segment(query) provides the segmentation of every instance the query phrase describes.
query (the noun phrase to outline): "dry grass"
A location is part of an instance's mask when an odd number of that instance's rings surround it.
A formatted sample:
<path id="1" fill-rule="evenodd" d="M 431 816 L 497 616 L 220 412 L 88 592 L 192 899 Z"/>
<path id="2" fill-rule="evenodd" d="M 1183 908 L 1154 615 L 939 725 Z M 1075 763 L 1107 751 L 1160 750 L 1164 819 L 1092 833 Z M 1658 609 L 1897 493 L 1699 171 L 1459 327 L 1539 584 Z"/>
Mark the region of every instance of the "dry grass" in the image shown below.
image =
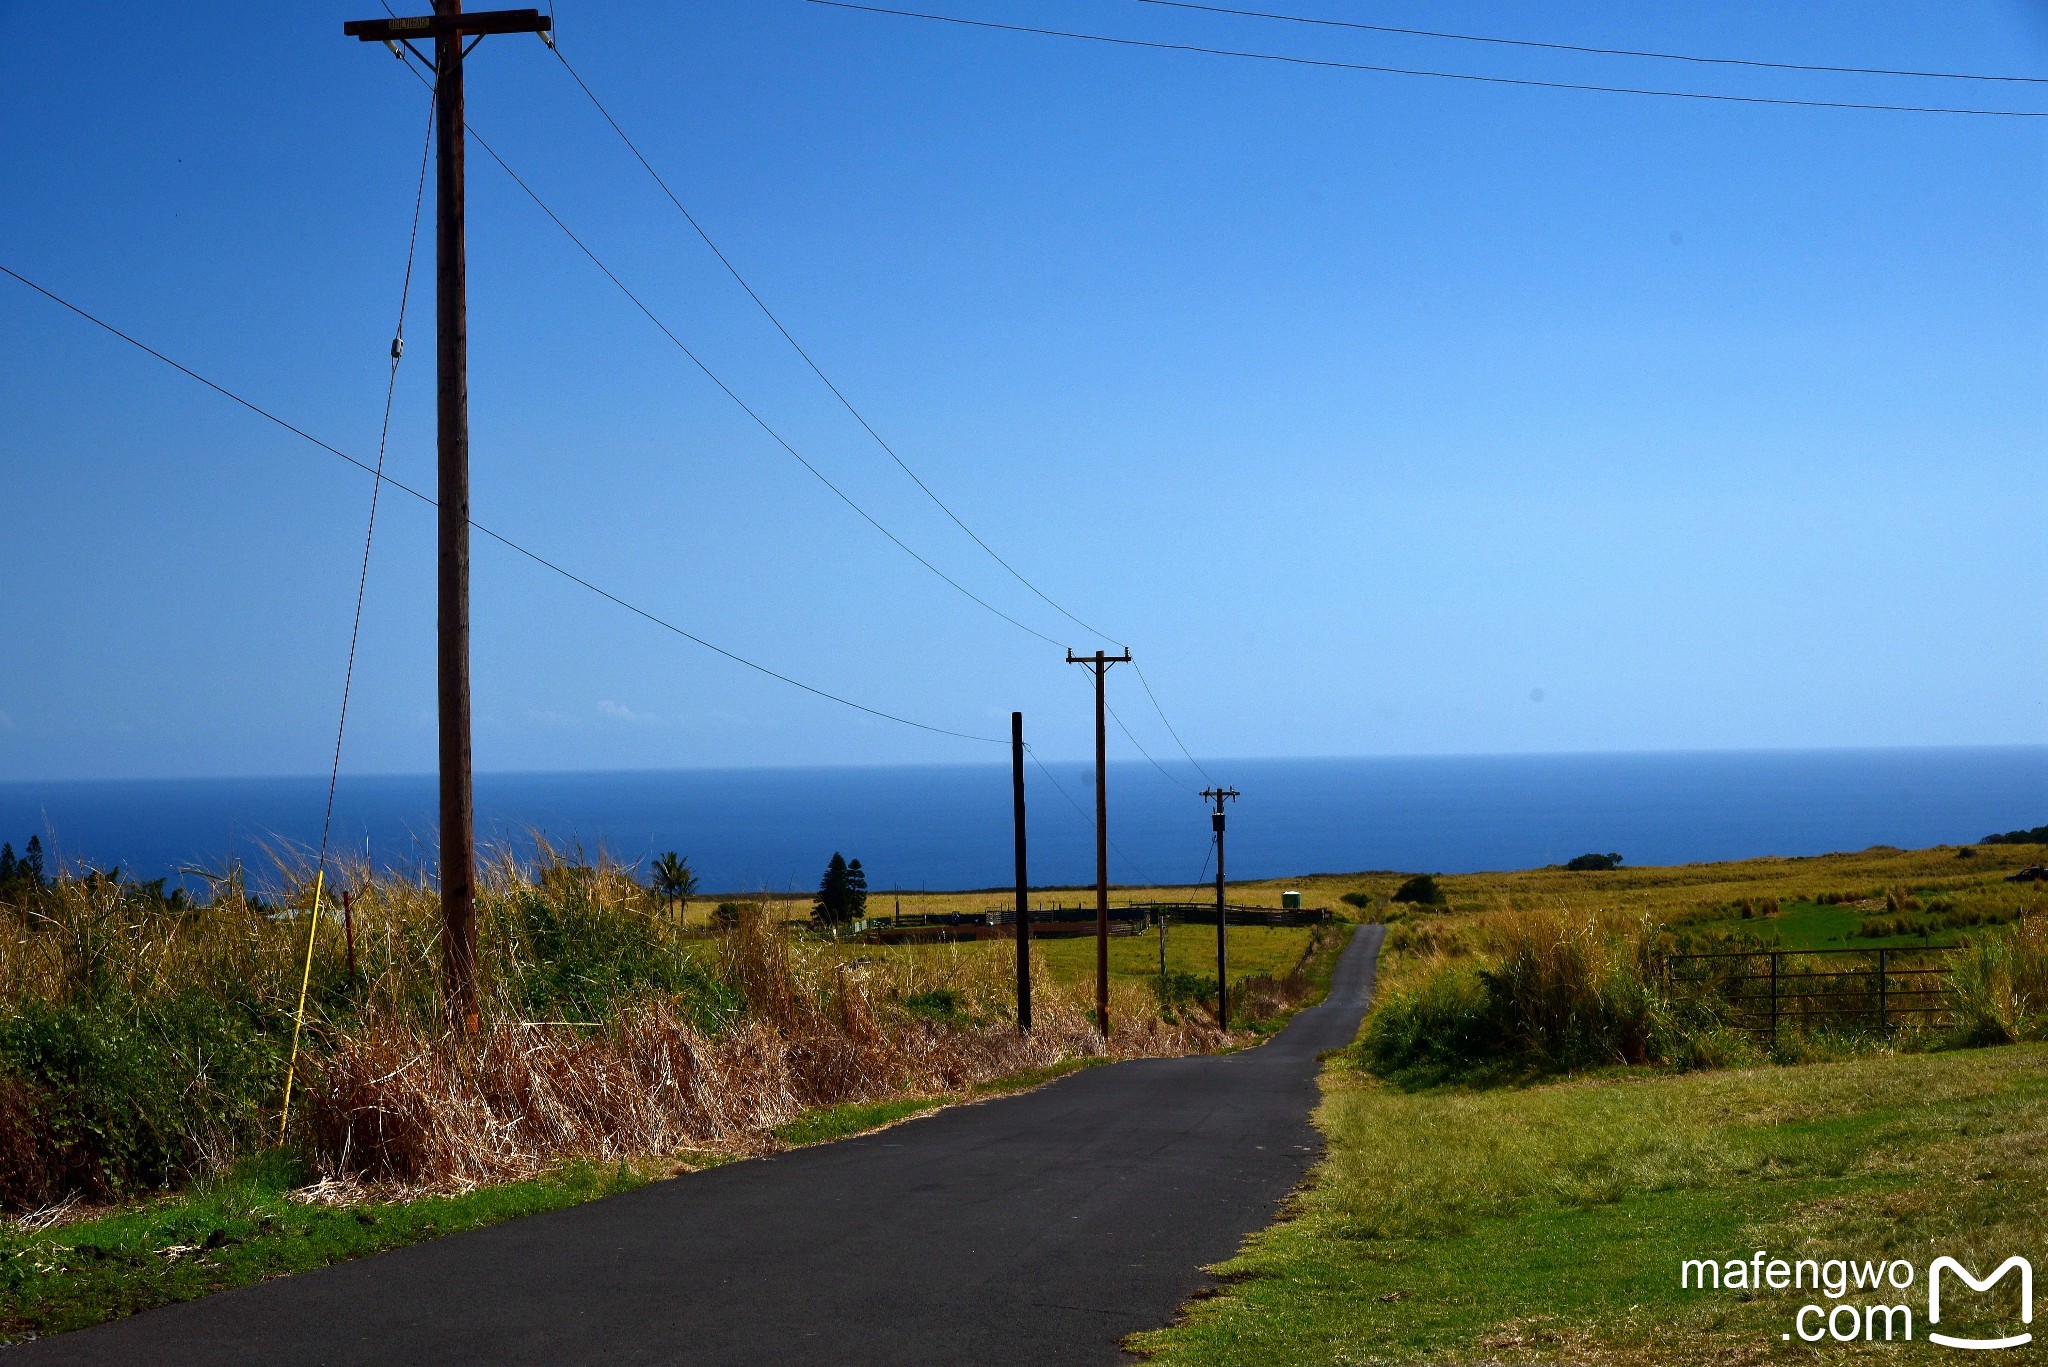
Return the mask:
<path id="1" fill-rule="evenodd" d="M 1123 988 L 1113 1006 L 1114 1030 L 1105 1045 L 1077 991 L 1042 976 L 1034 982 L 1034 1031 L 1023 1036 L 1008 1016 L 1008 986 L 991 955 L 936 952 L 861 963 L 796 940 L 754 908 L 714 942 L 719 975 L 744 1000 L 744 1015 L 721 1032 L 707 1032 L 671 1001 L 655 996 L 632 1004 L 595 1030 L 497 1019 L 474 1040 L 459 1040 L 409 1019 L 376 1019 L 338 1042 L 309 1083 L 310 1126 L 316 1158 L 331 1175 L 410 1184 L 456 1185 L 528 1175 L 570 1156 L 613 1160 L 686 1150 L 750 1150 L 774 1145 L 767 1131 L 812 1108 L 904 1096 L 955 1093 L 999 1077 L 1077 1057 L 1177 1054 L 1216 1046 L 1228 1037 L 1200 1023 L 1167 1024 L 1135 989 Z M 888 1006 L 942 983 L 968 1005 L 957 1021 L 933 1022 Z"/>
<path id="2" fill-rule="evenodd" d="M 451 1036 L 440 1013 L 439 897 L 424 875 L 392 878 L 359 866 L 332 869 L 314 948 L 293 1140 L 330 1179 L 449 1188 L 533 1174 L 565 1159 L 640 1160 L 687 1150 L 748 1151 L 775 1143 L 767 1132 L 811 1108 L 958 1093 L 1001 1077 L 1079 1058 L 1179 1054 L 1233 1041 L 1202 1018 L 1164 1020 L 1149 980 L 1112 982 L 1112 1037 L 1103 1041 L 1092 1024 L 1092 987 L 1036 965 L 1033 1033 L 1015 1030 L 1011 954 L 997 943 L 879 948 L 812 940 L 786 923 L 787 906 L 747 902 L 732 927 L 671 913 L 624 869 L 543 848 L 528 867 L 501 855 L 484 861 L 478 902 L 482 1029 L 473 1038 Z M 0 1050 L 0 1200 L 26 1208 L 80 1183 L 103 1195 L 216 1170 L 262 1142 L 274 1121 L 313 901 L 310 868 L 280 858 L 270 898 L 254 895 L 239 869 L 221 876 L 204 904 L 173 904 L 131 885 L 67 878 L 0 919 L 0 1025 L 34 1016 L 43 1038 L 86 1039 L 82 1074 L 41 1076 Z M 89 1134 L 134 1108 L 108 1077 L 136 1080 L 183 1070 L 201 1088 L 219 1083 L 204 1044 L 160 1007 L 199 1002 L 208 1029 L 234 1037 L 246 1067 L 204 1126 L 178 1117 L 177 1086 L 158 1088 L 143 1169 L 120 1143 L 87 1148 L 55 1166 L 45 1098 L 64 1094 L 88 1108 L 72 1129 Z M 1293 1004 L 1301 984 L 1275 982 L 1259 1001 L 1276 1011 Z M 350 889 L 353 967 L 334 891 Z"/>

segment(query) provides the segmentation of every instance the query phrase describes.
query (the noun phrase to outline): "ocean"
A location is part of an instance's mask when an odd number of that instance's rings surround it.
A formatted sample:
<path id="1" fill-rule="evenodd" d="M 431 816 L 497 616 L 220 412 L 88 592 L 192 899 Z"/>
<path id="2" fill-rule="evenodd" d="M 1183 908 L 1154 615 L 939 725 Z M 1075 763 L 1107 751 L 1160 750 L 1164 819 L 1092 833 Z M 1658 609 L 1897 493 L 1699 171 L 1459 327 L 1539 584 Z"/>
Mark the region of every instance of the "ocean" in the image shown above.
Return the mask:
<path id="1" fill-rule="evenodd" d="M 1371 869 L 1453 872 L 1542 866 L 1591 851 L 1620 853 L 1632 865 L 1970 842 L 1990 832 L 2048 823 L 2048 747 L 1208 761 L 1209 771 L 1244 794 L 1230 812 L 1227 849 L 1232 879 Z M 1010 773 L 1005 765 L 478 774 L 475 785 L 480 840 L 528 852 L 534 834 L 634 863 L 671 848 L 689 856 L 707 891 L 789 891 L 812 887 L 833 851 L 862 860 L 871 889 L 1004 887 L 1012 878 Z M 0 836 L 19 849 L 32 833 L 64 861 L 153 878 L 242 859 L 261 880 L 267 848 L 308 848 L 318 842 L 325 778 L 0 782 Z M 1109 767 L 1113 881 L 1190 884 L 1212 873 L 1202 780 L 1184 762 L 1172 778 L 1142 762 Z M 390 867 L 431 864 L 437 804 L 435 779 L 421 776 L 345 776 L 339 785 L 333 843 Z M 1027 766 L 1028 840 L 1034 885 L 1076 885 L 1093 882 L 1092 770 L 1088 763 Z"/>

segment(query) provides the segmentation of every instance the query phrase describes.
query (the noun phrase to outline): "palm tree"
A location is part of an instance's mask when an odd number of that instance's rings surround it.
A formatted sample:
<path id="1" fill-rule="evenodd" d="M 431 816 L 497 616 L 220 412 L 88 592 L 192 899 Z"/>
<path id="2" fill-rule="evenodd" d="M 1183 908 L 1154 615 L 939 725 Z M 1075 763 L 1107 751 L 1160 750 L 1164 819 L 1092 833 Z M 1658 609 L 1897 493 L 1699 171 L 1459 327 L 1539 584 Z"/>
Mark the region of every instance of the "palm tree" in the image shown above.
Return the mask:
<path id="1" fill-rule="evenodd" d="M 672 910 L 679 906 L 686 917 L 688 903 L 698 890 L 697 874 L 690 867 L 688 858 L 670 850 L 654 861 L 652 866 L 653 886 L 655 891 Z"/>

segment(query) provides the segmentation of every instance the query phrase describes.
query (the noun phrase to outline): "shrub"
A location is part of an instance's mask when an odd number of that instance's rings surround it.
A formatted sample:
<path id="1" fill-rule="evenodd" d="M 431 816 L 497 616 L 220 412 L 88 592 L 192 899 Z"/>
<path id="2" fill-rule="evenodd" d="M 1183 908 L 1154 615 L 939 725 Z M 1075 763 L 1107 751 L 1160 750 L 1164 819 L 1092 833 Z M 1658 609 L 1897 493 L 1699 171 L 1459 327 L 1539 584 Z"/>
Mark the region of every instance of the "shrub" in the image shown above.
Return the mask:
<path id="1" fill-rule="evenodd" d="M 951 1021 L 959 1013 L 962 1003 L 961 993 L 949 988 L 934 988 L 925 991 L 912 994 L 902 998 L 902 1005 L 914 1014 L 938 1021 Z"/>
<path id="2" fill-rule="evenodd" d="M 2037 844 L 2048 844 L 2048 825 L 2025 830 L 2016 830 L 2000 834 L 1989 834 L 1976 843 L 1995 845 Z"/>
<path id="3" fill-rule="evenodd" d="M 1376 900 L 1372 894 L 1364 891 L 1353 891 L 1344 893 L 1340 897 L 1340 901 L 1360 910 L 1371 910 Z"/>
<path id="4" fill-rule="evenodd" d="M 2040 916 L 2026 916 L 2017 921 L 2007 933 L 1985 935 L 1955 954 L 1945 984 L 1959 1042 L 1969 1044 L 2000 1044 L 2048 1037 L 2048 925 Z"/>
<path id="5" fill-rule="evenodd" d="M 1392 902 L 1429 905 L 1447 905 L 1447 898 L 1432 875 L 1420 874 L 1406 879 L 1392 895 Z"/>
<path id="6" fill-rule="evenodd" d="M 1217 981 L 1215 977 L 1178 970 L 1174 970 L 1154 979 L 1154 985 L 1163 1015 L 1170 1019 L 1177 1019 L 1179 1014 L 1191 1007 L 1198 1007 L 1213 1011 L 1217 995 Z"/>
<path id="7" fill-rule="evenodd" d="M 1587 853 L 1571 859 L 1564 867 L 1570 871 L 1610 871 L 1620 867 L 1623 861 L 1622 856 L 1617 853 Z"/>
<path id="8" fill-rule="evenodd" d="M 1444 961 L 1434 966 L 1412 989 L 1386 997 L 1373 1009 L 1355 1048 L 1362 1066 L 1377 1075 L 1414 1084 L 1427 1084 L 1470 1073 L 1480 1063 L 1500 1060 L 1504 1052 L 1499 1046 L 1507 1032 L 1498 1000 L 1475 963 Z"/>
<path id="9" fill-rule="evenodd" d="M 1559 1071 L 1607 1064 L 1693 1061 L 1719 1050 L 1690 1042 L 1686 1036 L 1715 1028 L 1718 1023 L 1702 1011 L 1683 1017 L 1661 993 L 1650 968 L 1646 931 L 1613 936 L 1598 924 L 1533 913 L 1503 919 L 1494 927 L 1491 953 L 1464 960 L 1438 959 L 1410 989 L 1392 994 L 1372 1012 L 1358 1046 L 1359 1061 L 1372 1072 L 1412 1085 L 1506 1073 Z"/>
<path id="10" fill-rule="evenodd" d="M 28 1003 L 0 1023 L 0 1207 L 28 1210 L 76 1190 L 100 1198 L 170 1186 L 259 1140 L 274 1112 L 283 1072 L 277 1033 L 266 1033 L 252 1011 L 208 992 L 194 989 L 146 1002 L 113 999 L 56 1004 Z"/>

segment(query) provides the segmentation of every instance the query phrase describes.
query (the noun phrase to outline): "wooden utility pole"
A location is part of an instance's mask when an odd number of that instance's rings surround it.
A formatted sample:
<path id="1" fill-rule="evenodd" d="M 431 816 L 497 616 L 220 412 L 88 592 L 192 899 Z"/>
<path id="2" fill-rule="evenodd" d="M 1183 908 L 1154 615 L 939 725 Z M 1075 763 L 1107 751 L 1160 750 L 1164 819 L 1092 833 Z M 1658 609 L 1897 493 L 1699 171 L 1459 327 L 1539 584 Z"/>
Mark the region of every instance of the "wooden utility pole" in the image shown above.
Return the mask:
<path id="1" fill-rule="evenodd" d="M 444 1003 L 452 1025 L 473 1034 L 478 1027 L 475 898 L 476 888 L 471 739 L 469 631 L 469 493 L 466 353 L 465 140 L 463 70 L 466 46 L 488 34 L 548 32 L 552 20 L 533 9 L 462 13 L 459 0 L 437 0 L 434 15 L 348 22 L 343 33 L 367 42 L 402 43 L 435 72 L 436 152 L 438 543 L 437 583 L 440 817 Z M 410 46 L 414 38 L 435 43 L 432 61 Z"/>
<path id="2" fill-rule="evenodd" d="M 1225 801 L 1238 799 L 1239 793 L 1233 788 L 1204 789 L 1200 796 L 1206 800 L 1213 800 L 1212 827 L 1216 844 L 1216 880 L 1218 1005 L 1217 1018 L 1219 1027 L 1227 1030 L 1229 1026 L 1227 964 L 1227 910 L 1224 859 Z"/>
<path id="3" fill-rule="evenodd" d="M 1095 759 L 1097 875 L 1096 886 L 1097 918 L 1097 968 L 1096 999 L 1098 1028 L 1106 1044 L 1109 1034 L 1108 997 L 1108 849 L 1106 803 L 1106 722 L 1105 675 L 1112 664 L 1131 662 L 1128 650 L 1114 658 L 1097 649 L 1092 656 L 1076 656 L 1069 648 L 1066 662 L 1088 666 L 1094 674 L 1095 696 Z"/>
<path id="4" fill-rule="evenodd" d="M 1026 819 L 1024 770 L 1023 713 L 1013 711 L 1011 729 L 1015 863 L 1016 939 L 1016 1005 L 1018 1026 L 1021 1033 L 1028 1033 L 1032 1028 L 1030 968 L 1030 921 L 1026 842 Z"/>

